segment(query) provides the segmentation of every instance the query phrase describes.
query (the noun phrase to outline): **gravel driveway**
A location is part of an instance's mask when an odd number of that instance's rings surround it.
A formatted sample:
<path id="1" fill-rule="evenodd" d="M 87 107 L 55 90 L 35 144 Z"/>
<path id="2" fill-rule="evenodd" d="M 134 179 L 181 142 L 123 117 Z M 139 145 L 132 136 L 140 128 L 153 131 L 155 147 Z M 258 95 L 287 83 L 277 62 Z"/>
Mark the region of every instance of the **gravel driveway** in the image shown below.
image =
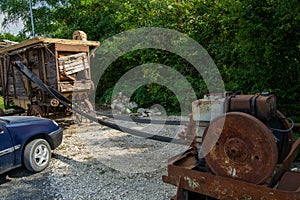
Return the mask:
<path id="1" fill-rule="evenodd" d="M 1 193 L 0 199 L 90 199 L 122 199 L 135 200 L 147 199 L 149 200 L 168 199 L 176 193 L 176 187 L 166 184 L 162 182 L 162 175 L 167 174 L 167 159 L 187 149 L 178 145 L 172 145 L 155 141 L 146 140 L 141 138 L 134 137 L 127 134 L 104 127 L 94 123 L 79 126 L 75 124 L 67 125 L 62 124 L 65 127 L 63 144 L 53 152 L 53 157 L 50 165 L 44 172 L 33 174 L 22 168 L 18 168 L 0 176 L 0 185 Z M 155 132 L 174 132 L 173 127 L 161 127 L 141 126 L 134 123 L 130 127 L 136 126 L 138 129 Z"/>
<path id="2" fill-rule="evenodd" d="M 180 145 L 157 142 L 136 137 L 93 123 L 82 125 L 70 124 L 62 122 L 61 125 L 64 129 L 64 139 L 62 145 L 55 150 L 49 167 L 43 172 L 34 174 L 29 172 L 23 168 L 18 168 L 0 176 L 0 200 L 9 199 L 15 200 L 22 199 L 43 199 L 47 200 L 56 199 L 89 199 L 112 200 L 166 200 L 171 198 L 176 192 L 176 187 L 163 183 L 161 176 L 167 174 L 167 160 L 172 157 L 184 151 L 188 148 Z M 183 127 L 152 125 L 144 125 L 126 122 L 128 127 L 172 137 L 182 130 Z M 300 170 L 300 163 L 294 169 Z"/>

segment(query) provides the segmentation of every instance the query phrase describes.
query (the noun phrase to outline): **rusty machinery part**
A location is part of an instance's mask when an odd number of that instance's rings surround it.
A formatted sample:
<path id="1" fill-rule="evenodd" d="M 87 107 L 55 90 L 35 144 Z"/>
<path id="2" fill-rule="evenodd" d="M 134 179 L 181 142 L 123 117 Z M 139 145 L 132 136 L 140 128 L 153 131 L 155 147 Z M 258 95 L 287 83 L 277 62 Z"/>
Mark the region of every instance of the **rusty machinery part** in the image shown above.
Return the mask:
<path id="1" fill-rule="evenodd" d="M 271 130 L 277 141 L 278 153 L 278 163 L 281 163 L 289 153 L 294 139 L 293 137 L 294 135 L 292 131 L 294 124 L 291 120 L 291 124 L 288 119 L 286 119 L 284 115 L 276 109 L 276 99 L 274 95 L 264 92 L 260 94 L 250 95 L 232 95 L 227 97 L 227 111 L 225 112 L 237 111 L 246 113 L 250 114 L 254 116 L 260 120 Z"/>
<path id="2" fill-rule="evenodd" d="M 256 117 L 262 121 L 269 121 L 275 113 L 276 111 L 276 98 L 274 95 L 270 94 L 267 92 L 262 92 L 261 94 L 249 95 L 236 95 L 234 94 L 227 96 L 226 101 L 226 112 L 242 112 L 250 114 Z"/>
<path id="3" fill-rule="evenodd" d="M 277 110 L 275 115 L 267 122 L 265 122 L 265 123 L 269 128 L 276 139 L 277 143 L 278 153 L 278 163 L 282 163 L 282 162 L 290 152 L 292 145 L 294 141 L 294 134 L 292 128 L 293 130 L 294 125 L 293 121 L 289 121 L 281 112 Z"/>
<path id="4" fill-rule="evenodd" d="M 197 127 L 196 121 L 193 120 L 193 117 L 191 113 L 189 116 L 189 120 L 190 119 L 185 125 L 184 131 L 178 134 L 178 137 L 184 141 L 189 145 L 193 147 L 195 146 L 196 129 Z"/>
<path id="5" fill-rule="evenodd" d="M 65 109 L 65 114 L 68 116 L 72 114 L 72 109 L 68 107 Z"/>
<path id="6" fill-rule="evenodd" d="M 27 111 L 27 115 L 30 116 L 34 116 L 41 117 L 43 116 L 43 112 L 40 106 L 38 105 L 29 105 L 29 107 Z"/>
<path id="7" fill-rule="evenodd" d="M 50 105 L 53 107 L 57 107 L 59 105 L 59 101 L 56 99 L 51 99 L 50 101 Z"/>
<path id="8" fill-rule="evenodd" d="M 283 175 L 274 187 L 269 187 L 265 184 L 259 185 L 226 177 L 219 176 L 209 173 L 197 170 L 196 160 L 195 159 L 191 149 L 169 160 L 168 169 L 168 175 L 162 177 L 164 182 L 177 186 L 177 194 L 171 199 L 177 200 L 186 199 L 184 200 L 209 199 L 214 199 L 230 200 L 232 199 L 239 200 L 300 200 L 300 173 L 289 171 L 283 174 Z M 300 144 L 300 137 L 293 145 L 292 154 L 298 155 Z M 295 159 L 292 159 L 291 162 Z"/>
<path id="9" fill-rule="evenodd" d="M 276 139 L 278 150 L 278 163 L 281 163 L 289 153 L 294 139 L 294 135 L 292 130 L 294 126 L 293 122 L 288 120 L 283 114 L 276 109 L 276 104 L 274 95 L 270 95 L 262 92 L 262 95 L 258 94 L 254 95 L 235 95 L 223 97 L 218 100 L 202 99 L 196 101 L 192 103 L 193 113 L 193 118 L 186 125 L 185 132 L 180 135 L 182 140 L 185 141 L 189 139 L 200 135 L 199 132 L 199 127 L 205 127 L 205 124 L 202 124 L 205 120 L 208 121 L 219 115 L 230 112 L 236 112 L 247 113 L 255 117 L 265 124 L 269 128 Z M 197 148 L 197 145 L 201 144 L 201 139 L 196 138 L 197 142 L 189 143 L 193 148 Z M 196 128 L 189 128 L 192 126 L 196 126 Z"/>
<path id="10" fill-rule="evenodd" d="M 268 179 L 274 170 L 277 162 L 278 155 L 276 141 L 270 130 L 258 119 L 248 114 L 240 112 L 230 112 L 213 119 L 204 134 L 203 148 L 211 147 L 210 135 L 219 135 L 219 138 L 205 157 L 207 164 L 212 171 L 217 175 L 231 178 L 256 184 L 262 183 Z"/>

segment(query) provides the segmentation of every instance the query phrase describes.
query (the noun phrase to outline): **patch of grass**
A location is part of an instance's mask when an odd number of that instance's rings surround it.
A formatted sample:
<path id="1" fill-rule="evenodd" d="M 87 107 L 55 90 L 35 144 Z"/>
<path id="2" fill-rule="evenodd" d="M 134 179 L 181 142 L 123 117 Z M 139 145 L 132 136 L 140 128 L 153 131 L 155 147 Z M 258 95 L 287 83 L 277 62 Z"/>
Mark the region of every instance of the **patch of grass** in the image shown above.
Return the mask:
<path id="1" fill-rule="evenodd" d="M 1 95 L 0 98 L 0 108 L 2 109 L 6 108 L 4 106 L 4 99 Z"/>

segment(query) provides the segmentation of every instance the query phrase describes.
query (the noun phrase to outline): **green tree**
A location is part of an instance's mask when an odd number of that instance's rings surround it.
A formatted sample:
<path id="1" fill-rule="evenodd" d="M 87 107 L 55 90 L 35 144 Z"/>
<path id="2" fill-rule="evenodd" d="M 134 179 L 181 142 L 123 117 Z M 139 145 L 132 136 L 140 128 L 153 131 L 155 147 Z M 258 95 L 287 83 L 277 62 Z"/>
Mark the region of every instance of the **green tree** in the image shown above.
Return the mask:
<path id="1" fill-rule="evenodd" d="M 26 39 L 26 38 L 25 36 L 20 34 L 20 35 L 15 36 L 9 33 L 3 33 L 5 34 L 0 34 L 0 41 L 7 40 L 18 42 L 20 42 Z"/>
<path id="2" fill-rule="evenodd" d="M 300 6 L 299 1 L 295 0 L 290 1 L 286 0 L 280 1 L 271 0 L 269 1 L 245 1 L 243 4 L 243 11 L 240 16 L 239 25 L 235 39 L 238 51 L 237 60 L 238 62 L 236 66 L 231 66 L 235 81 L 243 80 L 239 83 L 239 88 L 251 93 L 264 90 L 276 93 L 280 109 L 285 113 L 291 116 L 297 116 L 300 110 L 300 102 L 296 99 L 300 99 L 300 81 L 299 77 L 300 73 L 299 63 L 300 55 Z"/>
<path id="3" fill-rule="evenodd" d="M 137 0 L 133 1 L 123 0 L 103 0 L 99 1 L 91 0 L 33 0 L 33 11 L 37 35 L 52 37 L 70 38 L 74 30 L 82 30 L 87 33 L 89 39 L 102 41 L 109 37 L 126 30 L 148 26 L 171 28 L 186 34 L 200 43 L 213 58 L 221 72 L 227 90 L 241 90 L 245 93 L 255 93 L 263 91 L 273 92 L 278 96 L 278 108 L 289 116 L 297 116 L 300 111 L 300 104 L 298 100 L 300 96 L 299 62 L 300 50 L 300 5 L 299 0 L 220 0 L 216 1 L 200 0 L 181 1 L 177 0 Z M 194 88 L 199 98 L 206 92 L 206 87 L 200 75 L 196 73 L 192 66 L 181 58 L 168 52 L 148 49 L 128 53 L 111 65 L 102 78 L 101 83 L 98 87 L 98 97 L 108 97 L 116 81 L 127 71 L 136 66 L 145 63 L 158 62 L 172 67 L 185 75 Z M 23 32 L 29 32 L 31 29 L 28 0 L 0 0 L 0 10 L 8 15 L 4 23 L 13 22 L 20 18 L 26 23 Z M 139 101 L 140 105 L 150 105 L 149 99 L 168 101 L 168 105 L 176 105 L 174 98 L 164 99 L 164 93 L 169 94 L 165 87 L 157 85 L 148 85 L 136 91 L 134 98 Z"/>

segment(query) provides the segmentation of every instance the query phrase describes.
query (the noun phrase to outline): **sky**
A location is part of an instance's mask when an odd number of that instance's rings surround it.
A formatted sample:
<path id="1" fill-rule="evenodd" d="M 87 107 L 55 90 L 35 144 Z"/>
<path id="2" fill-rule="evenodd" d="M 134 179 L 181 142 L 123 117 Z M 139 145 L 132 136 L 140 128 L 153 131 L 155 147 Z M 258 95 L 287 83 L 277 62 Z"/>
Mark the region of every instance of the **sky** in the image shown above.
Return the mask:
<path id="1" fill-rule="evenodd" d="M 2 26 L 3 18 L 4 18 L 3 14 L 0 13 L 0 34 L 2 34 L 6 32 L 8 32 L 14 35 L 17 35 L 20 30 L 24 27 L 22 23 L 21 22 L 13 24 L 11 24 L 6 28 L 4 29 Z"/>

